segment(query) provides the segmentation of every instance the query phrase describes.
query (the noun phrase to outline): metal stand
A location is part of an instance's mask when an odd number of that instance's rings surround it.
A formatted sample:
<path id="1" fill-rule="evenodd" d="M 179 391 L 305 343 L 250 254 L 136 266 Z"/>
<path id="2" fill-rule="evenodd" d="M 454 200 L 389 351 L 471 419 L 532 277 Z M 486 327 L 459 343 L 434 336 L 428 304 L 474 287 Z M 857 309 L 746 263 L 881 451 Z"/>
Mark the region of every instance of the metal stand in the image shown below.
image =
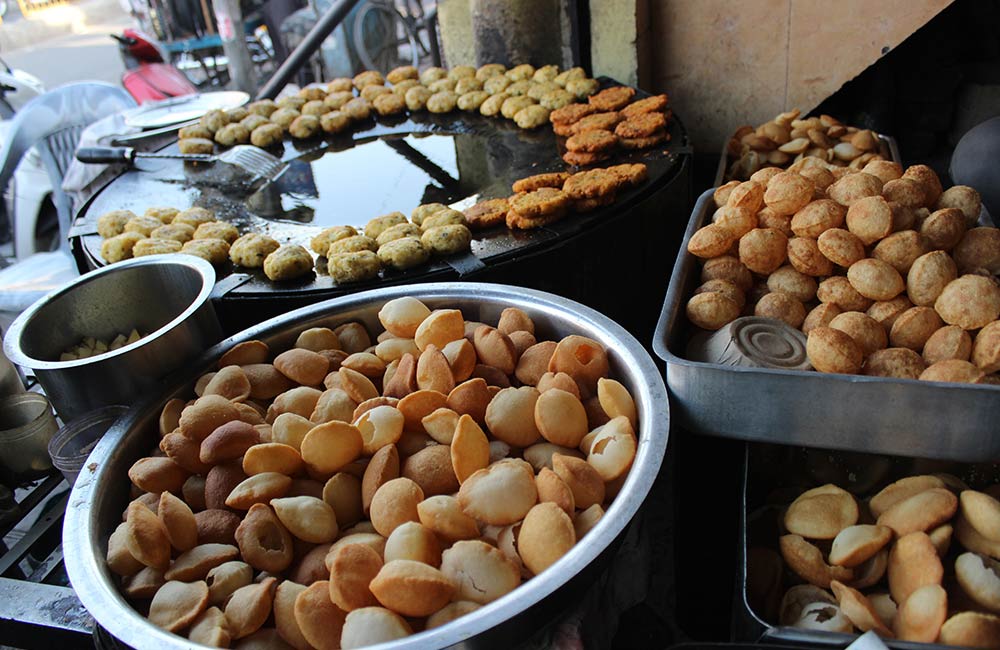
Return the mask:
<path id="1" fill-rule="evenodd" d="M 18 503 L 7 502 L 11 507 L 0 525 L 0 533 L 3 537 L 3 554 L 0 558 L 0 636 L 4 644 L 21 648 L 83 647 L 90 645 L 94 621 L 78 599 L 65 576 L 61 541 L 61 529 L 69 491 L 62 474 L 54 473 L 46 478 L 18 491 Z"/>

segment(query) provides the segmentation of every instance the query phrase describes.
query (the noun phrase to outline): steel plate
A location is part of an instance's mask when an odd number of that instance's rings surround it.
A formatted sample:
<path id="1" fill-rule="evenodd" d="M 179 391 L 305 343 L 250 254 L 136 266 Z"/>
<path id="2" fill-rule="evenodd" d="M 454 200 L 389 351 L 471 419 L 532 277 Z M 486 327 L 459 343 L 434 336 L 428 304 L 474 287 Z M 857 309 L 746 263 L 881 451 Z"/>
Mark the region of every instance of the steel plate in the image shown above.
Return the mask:
<path id="1" fill-rule="evenodd" d="M 129 500 L 128 468 L 156 446 L 158 415 L 168 398 L 190 395 L 195 379 L 216 366 L 218 358 L 235 343 L 260 338 L 274 349 L 290 346 L 301 329 L 359 320 L 376 328 L 378 311 L 386 301 L 402 296 L 416 296 L 432 308 L 460 308 L 467 319 L 495 323 L 504 307 L 521 307 L 532 317 L 540 337 L 557 339 L 574 332 L 600 341 L 608 350 L 611 372 L 635 397 L 640 422 L 638 453 L 624 486 L 597 526 L 554 565 L 509 594 L 447 625 L 373 648 L 396 649 L 511 647 L 564 611 L 610 558 L 624 531 L 646 497 L 661 467 L 669 433 L 669 411 L 664 384 L 648 352 L 621 327 L 601 314 L 564 298 L 518 287 L 472 283 L 430 283 L 421 285 L 385 288 L 326 301 L 291 312 L 247 330 L 216 345 L 188 369 L 164 381 L 165 388 L 132 408 L 101 440 L 86 463 L 70 497 L 63 532 L 66 567 L 73 585 L 86 608 L 112 635 L 135 648 L 191 648 L 191 642 L 153 626 L 125 600 L 105 562 L 107 542 Z"/>
<path id="2" fill-rule="evenodd" d="M 241 106 L 249 101 L 250 95 L 241 91 L 217 91 L 183 96 L 146 104 L 128 111 L 124 115 L 125 125 L 134 128 L 149 129 L 167 126 L 197 119 L 211 110 L 219 109 L 225 110 Z"/>

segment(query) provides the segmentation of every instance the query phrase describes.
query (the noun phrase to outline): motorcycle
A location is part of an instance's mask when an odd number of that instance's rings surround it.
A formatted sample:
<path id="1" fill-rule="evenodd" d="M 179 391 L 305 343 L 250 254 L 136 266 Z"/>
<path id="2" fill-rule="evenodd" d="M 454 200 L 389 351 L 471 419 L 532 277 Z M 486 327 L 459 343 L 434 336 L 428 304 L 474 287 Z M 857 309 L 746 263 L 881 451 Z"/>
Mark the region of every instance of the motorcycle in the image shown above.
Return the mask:
<path id="1" fill-rule="evenodd" d="M 34 253 L 53 250 L 59 246 L 59 230 L 57 213 L 51 199 L 52 185 L 36 149 L 25 154 L 0 201 L 0 267 L 4 266 L 6 258 L 23 259 Z M 184 74 L 167 62 L 169 58 L 156 39 L 138 30 L 131 28 L 110 36 L 118 42 L 126 69 L 121 78 L 122 87 L 140 104 L 197 93 L 198 89 Z M 11 118 L 24 103 L 45 91 L 43 84 L 35 77 L 23 71 L 12 69 L 0 58 L 0 146 L 6 140 Z"/>
<path id="2" fill-rule="evenodd" d="M 119 47 L 126 69 L 121 79 L 122 85 L 139 104 L 197 93 L 198 89 L 185 75 L 172 65 L 166 62 L 169 58 L 156 39 L 138 30 L 129 28 L 120 35 L 112 34 L 111 37 L 119 43 Z"/>
<path id="3" fill-rule="evenodd" d="M 0 57 L 0 118 L 6 120 L 11 118 L 18 108 L 31 99 L 45 91 L 44 84 L 35 76 L 21 70 L 12 68 Z"/>
<path id="4" fill-rule="evenodd" d="M 0 203 L 0 266 L 4 265 L 3 258 L 23 259 L 36 252 L 55 250 L 59 244 L 59 230 L 57 213 L 51 198 L 52 186 L 37 150 L 31 149 L 24 156 L 8 185 Z M 164 62 L 164 56 L 155 40 L 136 30 L 126 29 L 123 34 L 113 36 L 119 42 L 126 67 L 121 84 L 139 103 L 165 99 L 197 92 L 197 88 L 177 69 Z M 31 99 L 45 92 L 45 88 L 40 80 L 23 70 L 13 69 L 0 58 L 0 144 L 6 141 L 10 121 L 21 106 Z"/>

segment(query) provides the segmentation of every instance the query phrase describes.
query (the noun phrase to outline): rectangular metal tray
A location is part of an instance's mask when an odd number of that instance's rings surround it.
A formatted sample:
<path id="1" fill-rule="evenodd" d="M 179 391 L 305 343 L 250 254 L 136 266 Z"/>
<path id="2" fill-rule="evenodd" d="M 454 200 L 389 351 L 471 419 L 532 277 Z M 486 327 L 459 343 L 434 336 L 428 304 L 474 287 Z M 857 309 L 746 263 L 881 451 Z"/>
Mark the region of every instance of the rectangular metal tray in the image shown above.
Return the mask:
<path id="1" fill-rule="evenodd" d="M 733 640 L 740 642 L 762 642 L 843 648 L 855 639 L 857 635 L 828 633 L 776 625 L 777 613 L 773 611 L 790 583 L 777 583 L 778 593 L 762 600 L 751 595 L 750 585 L 762 568 L 748 561 L 749 549 L 756 549 L 758 553 L 778 552 L 779 518 L 783 508 L 805 489 L 830 482 L 846 489 L 860 499 L 870 496 L 889 483 L 909 475 L 943 472 L 953 474 L 975 489 L 981 489 L 1000 479 L 1000 467 L 994 463 L 966 464 L 847 452 L 832 452 L 754 443 L 747 443 L 740 501 L 739 565 L 733 611 Z M 886 639 L 885 643 L 892 648 L 902 650 L 923 650 L 948 647 L 938 644 L 927 644 Z M 958 543 L 953 539 L 951 549 L 944 563 L 953 565 Z M 785 577 L 792 575 L 790 571 L 785 571 Z"/>
<path id="2" fill-rule="evenodd" d="M 727 182 L 725 179 L 726 171 L 730 163 L 727 146 L 728 138 L 723 144 L 715 178 L 714 186 L 717 187 Z M 879 139 L 885 143 L 888 149 L 890 158 L 892 161 L 903 164 L 896 140 L 891 136 L 878 134 Z"/>
<path id="3" fill-rule="evenodd" d="M 938 382 L 730 366 L 686 360 L 683 356 L 691 328 L 685 315 L 685 303 L 700 281 L 698 259 L 686 252 L 687 244 L 694 232 L 712 217 L 712 190 L 705 191 L 697 201 L 677 257 L 653 341 L 654 352 L 666 362 L 666 379 L 676 421 L 694 432 L 739 439 L 967 462 L 993 461 L 1000 458 L 1000 386 L 951 384 Z"/>

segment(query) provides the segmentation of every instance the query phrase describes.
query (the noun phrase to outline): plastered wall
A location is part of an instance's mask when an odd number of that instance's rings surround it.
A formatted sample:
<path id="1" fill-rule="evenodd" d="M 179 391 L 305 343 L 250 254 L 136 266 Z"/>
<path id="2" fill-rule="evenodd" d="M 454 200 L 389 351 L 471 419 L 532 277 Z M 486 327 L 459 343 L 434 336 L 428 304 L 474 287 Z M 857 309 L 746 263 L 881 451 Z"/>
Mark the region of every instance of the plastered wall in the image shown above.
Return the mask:
<path id="1" fill-rule="evenodd" d="M 648 0 L 651 89 L 670 94 L 675 110 L 682 117 L 698 150 L 718 151 L 732 130 L 743 123 L 758 124 L 783 111 L 797 107 L 807 112 L 913 33 L 953 0 L 741 0 Z M 624 5 L 634 0 L 594 0 Z"/>

